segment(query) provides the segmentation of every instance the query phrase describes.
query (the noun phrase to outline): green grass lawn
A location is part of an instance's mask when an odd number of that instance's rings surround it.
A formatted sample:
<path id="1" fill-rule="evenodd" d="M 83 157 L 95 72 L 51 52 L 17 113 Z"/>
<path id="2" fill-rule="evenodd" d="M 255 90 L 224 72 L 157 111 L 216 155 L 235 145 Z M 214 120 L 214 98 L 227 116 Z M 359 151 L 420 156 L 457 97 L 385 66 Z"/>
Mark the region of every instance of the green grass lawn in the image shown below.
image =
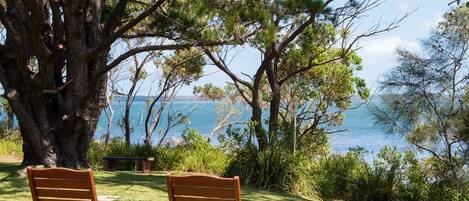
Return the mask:
<path id="1" fill-rule="evenodd" d="M 146 174 L 142 174 L 135 172 L 120 171 L 114 172 L 99 171 L 94 173 L 97 191 L 98 195 L 119 196 L 119 200 L 168 200 L 167 196 L 165 174 L 164 172 L 155 172 L 150 175 Z M 18 163 L 4 162 L 0 162 L 0 200 L 4 201 L 16 200 L 14 201 L 32 200 L 27 182 L 27 178 L 19 178 L 16 171 L 20 168 Z M 243 200 L 262 201 L 274 201 L 278 200 L 287 201 L 297 200 L 302 201 L 310 200 L 304 198 L 261 190 L 245 186 L 242 186 L 242 194 Z"/>

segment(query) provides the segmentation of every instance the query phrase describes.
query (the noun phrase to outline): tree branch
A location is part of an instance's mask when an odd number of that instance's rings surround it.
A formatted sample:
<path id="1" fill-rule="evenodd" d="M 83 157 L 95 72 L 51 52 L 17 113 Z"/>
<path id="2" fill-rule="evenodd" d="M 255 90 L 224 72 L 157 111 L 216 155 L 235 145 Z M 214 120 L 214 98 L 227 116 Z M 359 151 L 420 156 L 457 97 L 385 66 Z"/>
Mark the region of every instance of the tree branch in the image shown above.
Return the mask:
<path id="1" fill-rule="evenodd" d="M 248 104 L 252 105 L 252 99 L 251 99 L 246 95 L 244 90 L 240 84 L 244 85 L 244 86 L 249 88 L 251 91 L 255 88 L 249 83 L 241 79 L 232 72 L 229 69 L 220 59 L 216 58 L 216 57 L 210 50 L 206 49 L 204 51 L 206 54 L 215 65 L 216 66 L 221 70 L 227 74 L 233 81 L 234 86 L 237 88 L 241 95 L 245 100 Z"/>
<path id="2" fill-rule="evenodd" d="M 310 25 L 314 22 L 315 18 L 315 14 L 311 14 L 311 17 L 297 28 L 293 33 L 279 44 L 278 48 L 275 49 L 275 53 L 277 54 L 281 52 L 300 34 Z"/>
<path id="3" fill-rule="evenodd" d="M 129 30 L 135 26 L 139 23 L 158 9 L 164 2 L 164 0 L 158 0 L 158 1 L 154 3 L 154 4 L 144 11 L 139 15 L 133 19 L 131 20 L 111 34 L 99 45 L 88 53 L 88 58 L 92 58 L 98 55 L 97 53 L 98 53 L 102 50 L 107 48 L 112 45 L 115 41 Z"/>
<path id="4" fill-rule="evenodd" d="M 104 34 L 107 36 L 109 36 L 116 27 L 118 27 L 120 22 L 122 18 L 122 15 L 129 1 L 130 0 L 120 0 L 116 5 L 112 12 L 108 22 L 105 24 L 104 29 Z"/>
<path id="5" fill-rule="evenodd" d="M 167 50 L 187 49 L 188 48 L 202 46 L 215 46 L 224 44 L 227 42 L 196 42 L 192 43 L 179 44 L 167 45 L 152 45 L 140 47 L 137 47 L 133 49 L 129 50 L 118 57 L 104 68 L 99 71 L 96 75 L 96 78 L 98 78 L 117 66 L 123 61 L 132 56 L 139 53 L 148 51 Z"/>

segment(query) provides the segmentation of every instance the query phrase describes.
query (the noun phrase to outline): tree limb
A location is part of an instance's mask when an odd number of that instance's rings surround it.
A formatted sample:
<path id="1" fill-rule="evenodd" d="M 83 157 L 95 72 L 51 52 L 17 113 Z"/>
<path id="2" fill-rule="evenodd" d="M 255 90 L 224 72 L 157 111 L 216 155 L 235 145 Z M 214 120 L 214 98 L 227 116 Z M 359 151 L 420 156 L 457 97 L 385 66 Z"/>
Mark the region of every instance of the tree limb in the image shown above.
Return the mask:
<path id="1" fill-rule="evenodd" d="M 193 47 L 202 46 L 213 46 L 225 44 L 225 42 L 196 42 L 192 43 L 179 44 L 167 45 L 152 45 L 140 47 L 137 47 L 133 49 L 129 50 L 118 57 L 104 68 L 97 72 L 96 77 L 97 78 L 101 77 L 103 75 L 120 64 L 121 62 L 134 55 L 139 53 L 148 51 L 165 50 L 170 50 L 185 49 Z"/>
<path id="2" fill-rule="evenodd" d="M 164 2 L 164 0 L 158 0 L 151 6 L 145 10 L 139 15 L 133 19 L 131 20 L 111 34 L 99 45 L 88 53 L 88 58 L 92 58 L 96 56 L 100 51 L 107 48 L 113 44 L 117 39 L 123 35 L 129 30 L 134 27 L 139 23 L 158 9 Z"/>

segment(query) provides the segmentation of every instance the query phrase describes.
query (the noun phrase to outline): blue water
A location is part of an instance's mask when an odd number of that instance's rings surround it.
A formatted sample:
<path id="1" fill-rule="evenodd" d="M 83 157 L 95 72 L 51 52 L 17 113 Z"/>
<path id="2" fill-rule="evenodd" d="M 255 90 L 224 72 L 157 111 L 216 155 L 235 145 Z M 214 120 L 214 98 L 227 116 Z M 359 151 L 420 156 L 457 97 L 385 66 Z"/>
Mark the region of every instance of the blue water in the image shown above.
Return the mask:
<path id="1" fill-rule="evenodd" d="M 385 145 L 394 145 L 400 150 L 404 150 L 408 147 L 404 139 L 396 136 L 392 136 L 385 134 L 383 129 L 374 124 L 372 116 L 369 111 L 369 105 L 363 104 L 357 108 L 350 110 L 345 113 L 345 120 L 341 126 L 329 128 L 331 130 L 338 130 L 347 129 L 348 131 L 330 134 L 330 142 L 332 147 L 332 151 L 341 153 L 345 152 L 351 147 L 361 146 L 372 152 L 376 153 Z M 195 109 L 189 116 L 189 122 L 188 126 L 197 130 L 203 135 L 208 135 L 214 127 L 216 122 L 216 114 L 214 107 L 216 103 L 203 101 L 175 101 L 173 111 L 182 111 L 186 112 Z M 142 101 L 134 103 L 131 109 L 131 116 L 133 128 L 133 132 L 131 136 L 132 143 L 142 143 L 144 138 L 144 123 L 146 112 L 146 103 Z M 123 131 L 119 124 L 122 118 L 123 108 L 123 104 L 114 103 L 115 112 L 112 130 L 111 137 L 123 137 Z M 106 130 L 107 122 L 106 112 L 102 113 L 95 136 L 96 139 L 101 139 Z M 181 125 L 174 128 L 169 132 L 169 136 L 179 137 L 186 127 L 186 125 Z M 160 137 L 158 134 L 159 129 L 166 125 L 166 117 L 160 121 L 159 126 L 156 130 L 152 141 L 156 142 Z M 241 116 L 244 120 L 249 118 L 249 110 Z"/>

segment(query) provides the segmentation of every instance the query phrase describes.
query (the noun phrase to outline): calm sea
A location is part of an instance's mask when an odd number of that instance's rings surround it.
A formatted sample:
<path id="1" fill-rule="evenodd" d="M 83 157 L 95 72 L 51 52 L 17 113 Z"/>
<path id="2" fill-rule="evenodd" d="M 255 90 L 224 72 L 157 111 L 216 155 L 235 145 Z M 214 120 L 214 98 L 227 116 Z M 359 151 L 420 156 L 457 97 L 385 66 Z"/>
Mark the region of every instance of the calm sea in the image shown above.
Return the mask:
<path id="1" fill-rule="evenodd" d="M 331 131 L 338 130 L 347 129 L 347 131 L 330 134 L 330 141 L 333 151 L 341 153 L 345 152 L 351 147 L 361 146 L 372 152 L 376 153 L 385 145 L 395 145 L 399 150 L 403 150 L 407 148 L 405 140 L 399 137 L 385 134 L 383 129 L 374 124 L 373 119 L 369 111 L 369 105 L 363 104 L 357 108 L 350 110 L 345 113 L 345 120 L 343 125 L 330 128 Z M 173 111 L 181 111 L 183 112 L 192 111 L 189 116 L 189 122 L 188 126 L 197 130 L 203 135 L 208 135 L 214 127 L 216 122 L 216 113 L 214 107 L 217 103 L 202 101 L 175 101 Z M 131 118 L 133 126 L 133 132 L 131 138 L 132 143 L 143 143 L 144 135 L 144 123 L 147 107 L 145 101 L 136 101 L 131 109 Z M 123 103 L 113 102 L 115 112 L 112 130 L 111 137 L 123 137 L 123 130 L 119 125 L 121 121 L 124 108 Z M 107 117 L 105 112 L 103 112 L 96 133 L 95 138 L 99 140 L 106 131 L 107 121 Z M 169 133 L 170 136 L 179 137 L 186 127 L 186 125 L 181 125 L 172 129 Z M 153 141 L 159 140 L 158 128 L 155 132 Z M 241 116 L 244 120 L 249 118 L 249 110 Z M 165 117 L 160 123 L 159 129 L 163 127 L 162 125 L 166 125 Z M 371 104 L 380 104 L 376 101 L 372 101 Z"/>

